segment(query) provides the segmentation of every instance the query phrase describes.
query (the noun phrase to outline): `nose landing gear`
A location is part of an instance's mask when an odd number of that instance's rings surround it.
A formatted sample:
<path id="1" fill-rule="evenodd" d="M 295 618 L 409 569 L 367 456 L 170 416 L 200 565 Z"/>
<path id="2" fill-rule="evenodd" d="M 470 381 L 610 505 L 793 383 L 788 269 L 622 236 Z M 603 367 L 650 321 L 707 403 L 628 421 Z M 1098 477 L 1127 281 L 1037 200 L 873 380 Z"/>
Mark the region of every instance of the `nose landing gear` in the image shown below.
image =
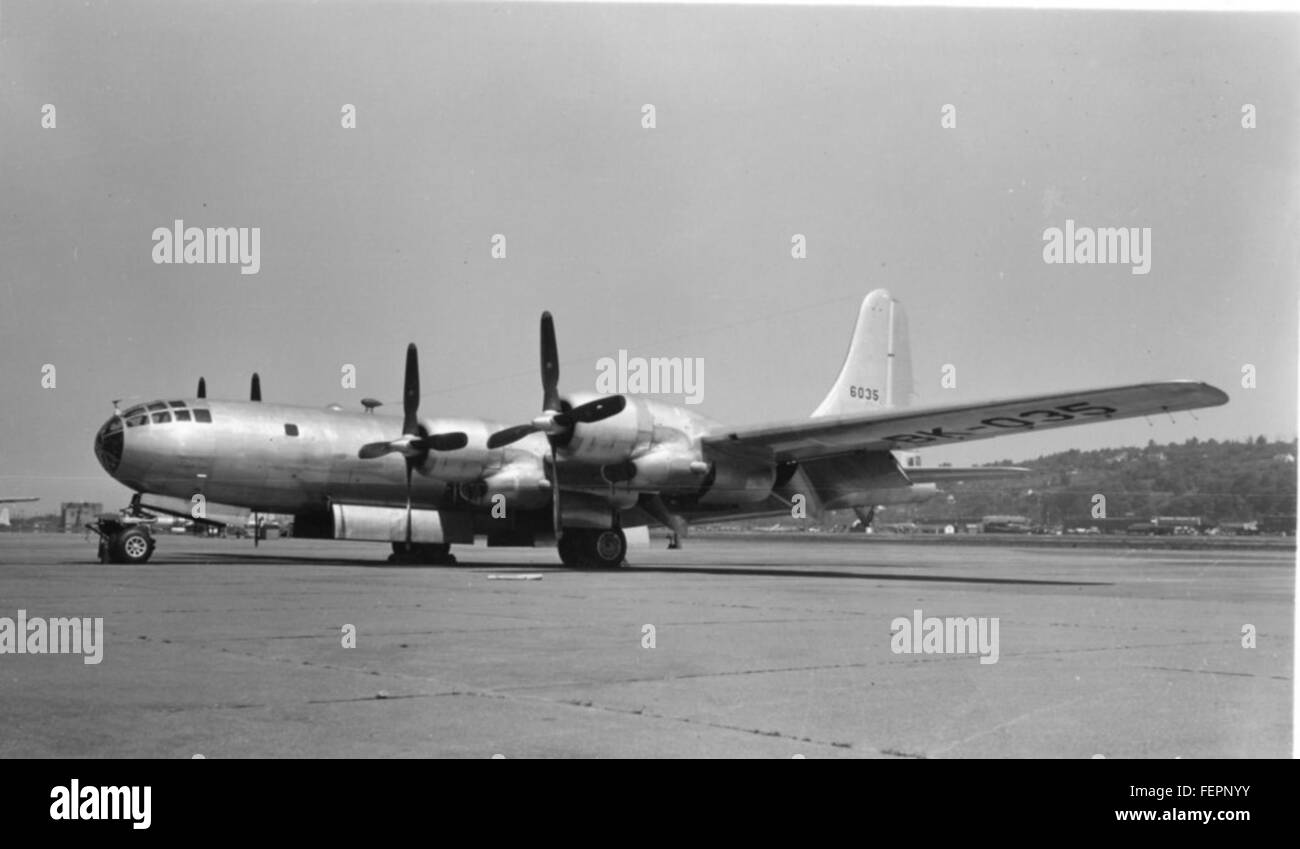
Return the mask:
<path id="1" fill-rule="evenodd" d="M 86 526 L 100 537 L 98 555 L 100 563 L 143 564 L 149 560 L 156 546 L 155 541 L 145 526 L 125 523 L 119 518 L 102 518 Z"/>

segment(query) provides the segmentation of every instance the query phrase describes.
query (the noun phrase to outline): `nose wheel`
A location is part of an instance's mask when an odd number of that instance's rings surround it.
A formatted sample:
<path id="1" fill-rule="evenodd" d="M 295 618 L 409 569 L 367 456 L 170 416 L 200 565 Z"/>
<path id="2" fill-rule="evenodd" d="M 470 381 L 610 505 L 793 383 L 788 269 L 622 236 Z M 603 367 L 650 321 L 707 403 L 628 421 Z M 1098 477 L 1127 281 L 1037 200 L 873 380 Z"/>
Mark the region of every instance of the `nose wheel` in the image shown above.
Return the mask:
<path id="1" fill-rule="evenodd" d="M 624 565 L 627 549 L 626 537 L 621 529 L 565 529 L 558 544 L 559 556 L 566 567 L 579 569 L 599 569 L 616 568 Z"/>
<path id="2" fill-rule="evenodd" d="M 149 560 L 156 546 L 156 542 L 145 528 L 128 526 L 116 520 L 102 519 L 95 524 L 86 526 L 99 535 L 98 557 L 101 563 L 143 564 Z"/>

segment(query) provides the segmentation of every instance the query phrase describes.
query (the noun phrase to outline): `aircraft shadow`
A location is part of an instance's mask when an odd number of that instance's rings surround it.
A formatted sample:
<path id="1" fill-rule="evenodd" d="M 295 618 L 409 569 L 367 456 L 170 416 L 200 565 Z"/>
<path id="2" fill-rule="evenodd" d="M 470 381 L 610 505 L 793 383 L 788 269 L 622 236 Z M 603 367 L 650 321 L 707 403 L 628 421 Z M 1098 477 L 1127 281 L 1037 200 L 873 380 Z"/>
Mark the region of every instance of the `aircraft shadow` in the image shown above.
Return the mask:
<path id="1" fill-rule="evenodd" d="M 905 571 L 891 573 L 817 569 L 799 569 L 758 564 L 744 564 L 731 566 L 635 565 L 626 568 L 628 573 L 650 573 L 686 575 L 801 578 L 1024 586 L 1056 586 L 1060 587 L 1113 586 L 1113 582 L 921 574 Z M 233 564 L 271 566 L 280 565 L 298 565 L 406 570 L 492 570 L 504 573 L 533 573 L 618 574 L 619 570 L 594 570 L 570 569 L 559 564 L 523 564 L 516 562 L 461 561 L 456 564 L 391 563 L 381 558 L 347 559 L 231 552 L 217 557 L 177 555 L 151 559 L 149 566 L 229 565 Z M 86 565 L 85 561 L 67 561 L 64 565 Z"/>
<path id="2" fill-rule="evenodd" d="M 796 569 L 758 565 L 722 567 L 680 566 L 647 566 L 633 565 L 627 570 L 633 572 L 653 572 L 667 574 L 694 574 L 726 576 L 812 578 L 903 581 L 911 582 L 963 583 L 997 585 L 1050 586 L 1113 586 L 1111 582 L 1033 579 L 966 577 L 908 573 L 890 573 L 839 571 L 810 569 Z"/>
<path id="3" fill-rule="evenodd" d="M 234 552 L 217 556 L 174 554 L 167 556 L 154 556 L 146 566 L 258 565 L 262 566 L 297 565 L 340 567 L 361 567 L 405 570 L 418 569 L 492 569 L 507 572 L 581 572 L 585 571 L 568 569 L 558 564 L 523 564 L 516 562 L 505 562 L 461 561 L 455 564 L 407 563 L 389 563 L 384 556 L 348 559 L 292 555 L 244 553 Z M 64 565 L 86 565 L 86 560 L 65 561 Z"/>

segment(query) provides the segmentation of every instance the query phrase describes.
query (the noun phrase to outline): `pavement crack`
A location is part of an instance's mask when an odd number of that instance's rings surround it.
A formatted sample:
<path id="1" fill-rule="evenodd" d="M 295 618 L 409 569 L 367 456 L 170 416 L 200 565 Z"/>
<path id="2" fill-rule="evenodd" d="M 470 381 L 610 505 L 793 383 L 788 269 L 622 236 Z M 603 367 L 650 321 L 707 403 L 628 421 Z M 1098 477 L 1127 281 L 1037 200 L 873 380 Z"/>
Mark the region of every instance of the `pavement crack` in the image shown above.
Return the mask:
<path id="1" fill-rule="evenodd" d="M 1218 675 L 1223 676 L 1257 678 L 1265 678 L 1271 680 L 1288 681 L 1292 680 L 1289 676 L 1271 675 L 1263 675 L 1251 672 L 1240 672 L 1220 670 L 1143 665 L 1137 668 L 1152 669 L 1150 670 L 1181 672 L 1196 674 Z"/>

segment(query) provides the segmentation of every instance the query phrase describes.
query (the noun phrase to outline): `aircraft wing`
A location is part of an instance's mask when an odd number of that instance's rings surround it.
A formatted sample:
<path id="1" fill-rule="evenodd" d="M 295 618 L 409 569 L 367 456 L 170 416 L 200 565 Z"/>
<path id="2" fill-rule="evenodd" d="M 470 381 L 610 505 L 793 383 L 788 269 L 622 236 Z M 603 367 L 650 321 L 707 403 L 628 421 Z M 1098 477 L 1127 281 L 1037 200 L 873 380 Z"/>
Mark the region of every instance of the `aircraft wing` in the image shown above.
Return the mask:
<path id="1" fill-rule="evenodd" d="M 705 448 L 714 452 L 747 455 L 771 452 L 778 461 L 815 459 L 864 450 L 916 449 L 1069 426 L 1182 411 L 1225 404 L 1229 396 L 1215 387 L 1197 381 L 1175 380 L 1076 392 L 1030 396 L 972 404 L 891 410 L 864 414 L 815 418 L 779 425 L 724 430 L 703 438 Z"/>
<path id="2" fill-rule="evenodd" d="M 0 497 L 0 503 L 36 502 L 40 499 L 37 497 Z"/>

